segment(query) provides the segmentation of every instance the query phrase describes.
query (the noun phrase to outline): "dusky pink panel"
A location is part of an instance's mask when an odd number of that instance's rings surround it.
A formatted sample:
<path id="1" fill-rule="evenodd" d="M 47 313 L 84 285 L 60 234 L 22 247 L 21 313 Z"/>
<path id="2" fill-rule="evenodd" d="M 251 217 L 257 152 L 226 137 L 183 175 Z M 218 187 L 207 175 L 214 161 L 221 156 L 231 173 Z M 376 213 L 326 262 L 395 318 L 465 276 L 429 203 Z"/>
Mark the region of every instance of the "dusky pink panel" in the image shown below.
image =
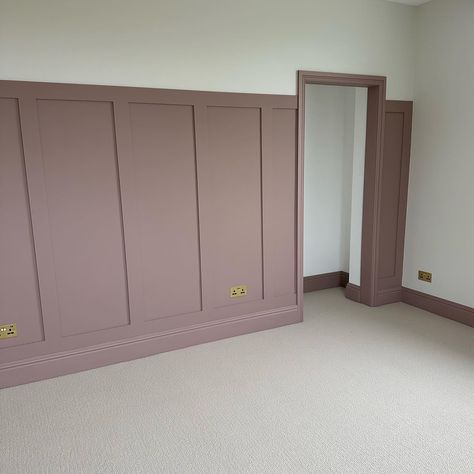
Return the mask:
<path id="1" fill-rule="evenodd" d="M 380 233 L 378 253 L 379 257 L 378 283 L 379 299 L 382 303 L 400 301 L 402 288 L 403 257 L 409 174 L 411 139 L 411 131 L 413 103 L 408 101 L 386 101 L 385 108 L 384 149 L 383 149 L 381 198 Z"/>
<path id="2" fill-rule="evenodd" d="M 401 186 L 401 176 L 403 152 L 404 113 L 385 113 L 384 158 L 383 163 L 381 205 L 382 208 L 380 229 L 382 233 L 380 243 L 380 278 L 395 277 L 397 270 L 397 252 L 398 226 Z"/>
<path id="3" fill-rule="evenodd" d="M 209 158 L 211 165 L 214 224 L 213 258 L 214 266 L 213 278 L 214 303 L 217 307 L 243 302 L 238 298 L 230 299 L 229 288 L 237 285 L 248 285 L 248 295 L 244 302 L 263 299 L 262 204 L 261 169 L 261 113 L 259 108 L 221 107 L 207 107 L 207 114 Z"/>
<path id="4" fill-rule="evenodd" d="M 129 315 L 118 168 L 116 155 L 113 107 L 111 102 L 55 100 L 38 100 L 38 113 L 51 228 L 53 250 L 62 335 L 73 335 L 129 324 Z"/>
<path id="5" fill-rule="evenodd" d="M 143 260 L 142 265 L 146 319 L 153 319 L 194 312 L 201 310 L 201 297 L 196 166 L 193 107 L 184 105 L 140 104 L 130 104 L 133 151 L 133 158 L 135 163 L 139 196 L 139 209 L 141 248 Z"/>
<path id="6" fill-rule="evenodd" d="M 17 323 L 18 338 L 0 340 L 0 348 L 29 343 L 43 340 L 43 330 L 41 308 L 39 296 L 37 272 L 33 241 L 27 186 L 19 117 L 18 100 L 1 97 L 0 102 L 0 291 L 0 324 Z"/>
<path id="7" fill-rule="evenodd" d="M 265 182 L 273 189 L 271 200 L 268 204 L 268 210 L 265 214 L 269 225 L 266 229 L 268 233 L 265 240 L 265 244 L 270 246 L 271 252 L 269 260 L 271 267 L 270 276 L 273 296 L 279 296 L 296 293 L 296 208 L 295 204 L 296 194 L 296 152 L 297 148 L 296 139 L 296 111 L 288 109 L 273 109 L 272 120 L 272 147 L 271 162 L 266 171 L 270 173 Z M 288 158 L 294 155 L 295 159 Z"/>

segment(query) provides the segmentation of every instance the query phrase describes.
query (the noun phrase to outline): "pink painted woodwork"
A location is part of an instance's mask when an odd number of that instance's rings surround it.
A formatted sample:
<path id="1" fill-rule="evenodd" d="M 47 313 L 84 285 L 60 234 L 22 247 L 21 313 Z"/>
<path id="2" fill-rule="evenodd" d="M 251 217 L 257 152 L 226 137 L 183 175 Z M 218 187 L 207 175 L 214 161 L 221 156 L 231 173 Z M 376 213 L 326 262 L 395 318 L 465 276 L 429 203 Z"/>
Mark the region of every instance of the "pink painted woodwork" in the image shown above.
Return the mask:
<path id="1" fill-rule="evenodd" d="M 265 170 L 268 174 L 265 181 L 266 186 L 270 188 L 268 192 L 269 197 L 266 202 L 267 210 L 267 234 L 272 235 L 272 239 L 268 242 L 271 252 L 268 257 L 268 261 L 271 268 L 269 276 L 272 280 L 272 296 L 291 295 L 296 293 L 296 276 L 285 270 L 293 266 L 296 258 L 296 219 L 294 197 L 296 193 L 296 160 L 291 160 L 287 157 L 296 155 L 297 145 L 296 141 L 297 127 L 297 115 L 295 110 L 285 109 L 276 109 L 272 111 L 271 132 L 271 153 Z M 295 225 L 288 225 L 292 221 Z"/>
<path id="2" fill-rule="evenodd" d="M 386 101 L 385 116 L 383 163 L 381 177 L 381 198 L 380 231 L 378 253 L 379 257 L 378 286 L 378 304 L 390 303 L 400 301 L 402 296 L 402 282 L 404 243 L 407 203 L 411 137 L 412 109 L 413 103 L 409 101 Z"/>
<path id="3" fill-rule="evenodd" d="M 201 310 L 201 295 L 196 162 L 194 139 L 194 122 L 193 107 L 184 105 L 142 104 L 130 104 L 133 157 L 136 169 L 139 209 L 138 209 L 144 292 L 145 316 L 147 320 L 194 312 Z"/>
<path id="4" fill-rule="evenodd" d="M 398 222 L 398 212 L 400 196 L 401 166 L 403 127 L 404 115 L 401 113 L 386 113 L 385 118 L 385 128 L 384 167 L 382 177 L 382 197 L 384 204 L 384 211 L 381 215 L 381 227 L 383 235 L 382 242 L 382 247 L 389 249 L 396 249 L 396 245 Z M 380 251 L 380 277 L 384 279 L 392 277 L 396 274 L 397 270 L 396 252 L 392 251 Z"/>
<path id="5" fill-rule="evenodd" d="M 54 260 L 61 324 L 61 331 L 64 336 L 90 332 L 128 324 L 129 320 L 124 247 L 118 170 L 115 146 L 115 136 L 112 104 L 108 102 L 90 101 L 38 100 L 38 111 Z"/>
<path id="6" fill-rule="evenodd" d="M 10 386 L 225 337 L 301 321 L 302 309 L 296 294 L 296 98 L 292 96 L 216 93 L 132 88 L 0 81 L 0 297 L 0 324 L 17 322 L 19 337 L 0 341 L 0 386 Z M 230 286 L 248 284 L 248 297 L 230 299 Z"/>
<path id="7" fill-rule="evenodd" d="M 17 323 L 19 328 L 19 337 L 0 341 L 2 347 L 9 347 L 43 340 L 42 316 L 39 295 L 37 270 L 33 242 L 26 174 L 21 137 L 18 103 L 15 98 L 0 98 L 0 269 L 0 324 Z"/>
<path id="8" fill-rule="evenodd" d="M 214 218 L 213 237 L 213 251 L 214 305 L 219 307 L 243 302 L 240 298 L 229 298 L 229 287 L 244 284 L 248 285 L 248 295 L 245 302 L 263 299 L 262 288 L 263 269 L 262 264 L 262 214 L 260 109 L 254 108 L 209 107 L 207 112 L 209 164 L 212 177 L 213 211 Z"/>

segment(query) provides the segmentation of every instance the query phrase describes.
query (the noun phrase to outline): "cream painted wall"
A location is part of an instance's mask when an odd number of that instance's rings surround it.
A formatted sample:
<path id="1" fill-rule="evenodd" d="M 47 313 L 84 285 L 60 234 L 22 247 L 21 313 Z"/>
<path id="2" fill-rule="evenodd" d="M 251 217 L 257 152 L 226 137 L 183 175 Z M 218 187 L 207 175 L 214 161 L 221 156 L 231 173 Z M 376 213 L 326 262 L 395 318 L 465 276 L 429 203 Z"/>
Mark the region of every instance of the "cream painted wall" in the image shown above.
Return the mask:
<path id="1" fill-rule="evenodd" d="M 296 90 L 296 70 L 304 69 L 388 75 L 388 97 L 394 99 L 409 99 L 413 98 L 414 38 L 415 8 L 386 1 L 373 0 L 170 0 L 0 0 L 0 79 L 64 82 L 248 92 L 294 94 Z"/>
<path id="2" fill-rule="evenodd" d="M 404 286 L 473 307 L 474 303 L 473 277 L 471 271 L 474 267 L 474 53 L 474 0 L 434 0 L 418 8 L 418 42 L 412 155 L 411 162 L 403 281 Z M 433 284 L 428 284 L 417 281 L 417 269 L 433 271 Z"/>

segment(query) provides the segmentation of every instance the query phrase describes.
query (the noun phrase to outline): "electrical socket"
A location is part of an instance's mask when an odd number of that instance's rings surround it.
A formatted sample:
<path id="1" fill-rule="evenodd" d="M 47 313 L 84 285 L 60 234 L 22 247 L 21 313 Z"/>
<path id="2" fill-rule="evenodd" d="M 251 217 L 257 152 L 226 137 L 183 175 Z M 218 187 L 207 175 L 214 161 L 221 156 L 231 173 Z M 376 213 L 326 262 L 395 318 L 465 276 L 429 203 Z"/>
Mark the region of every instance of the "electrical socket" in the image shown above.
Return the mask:
<path id="1" fill-rule="evenodd" d="M 238 285 L 240 286 L 235 286 L 230 288 L 230 297 L 233 298 L 245 296 L 247 295 L 247 285 Z"/>
<path id="2" fill-rule="evenodd" d="M 4 339 L 14 337 L 18 336 L 17 335 L 17 330 L 16 323 L 11 323 L 4 325 L 0 325 L 0 339 Z"/>
<path id="3" fill-rule="evenodd" d="M 419 270 L 418 273 L 418 279 L 425 282 L 431 283 L 432 281 L 432 273 L 424 271 Z"/>

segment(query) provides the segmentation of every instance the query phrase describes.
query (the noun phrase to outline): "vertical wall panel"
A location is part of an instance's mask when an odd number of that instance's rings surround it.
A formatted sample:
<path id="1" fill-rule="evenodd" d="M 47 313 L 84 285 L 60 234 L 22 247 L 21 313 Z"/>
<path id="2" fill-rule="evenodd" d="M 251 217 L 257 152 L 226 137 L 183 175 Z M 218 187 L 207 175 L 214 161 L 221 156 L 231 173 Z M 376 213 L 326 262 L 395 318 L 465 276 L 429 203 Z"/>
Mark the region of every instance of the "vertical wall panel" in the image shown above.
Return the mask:
<path id="1" fill-rule="evenodd" d="M 412 102 L 406 101 L 386 101 L 383 160 L 382 165 L 381 208 L 380 223 L 378 286 L 378 301 L 382 304 L 389 302 L 400 301 L 402 280 L 405 226 L 407 202 L 411 138 L 412 108 Z"/>
<path id="2" fill-rule="evenodd" d="M 265 218 L 270 222 L 266 230 L 270 233 L 265 239 L 266 244 L 271 246 L 270 262 L 271 266 L 271 276 L 273 296 L 279 296 L 296 293 L 296 287 L 296 186 L 296 111 L 287 109 L 274 109 L 272 116 L 272 148 L 271 163 L 267 170 L 271 175 L 265 178 L 265 182 L 270 184 L 272 191 L 271 200 L 266 208 Z"/>
<path id="3" fill-rule="evenodd" d="M 0 348 L 43 340 L 43 332 L 41 308 L 39 297 L 36 263 L 32 235 L 31 222 L 19 117 L 18 101 L 14 99 L 1 99 L 0 100 L 0 324 L 17 323 L 18 337 L 0 341 Z"/>
<path id="4" fill-rule="evenodd" d="M 138 182 L 140 209 L 142 264 L 146 318 L 151 319 L 199 311 L 201 307 L 201 297 L 197 194 L 196 179 L 193 106 L 149 104 L 131 104 L 131 121 L 133 145 L 133 154 Z"/>
<path id="5" fill-rule="evenodd" d="M 396 263 L 397 259 L 396 246 L 398 226 L 398 220 L 400 197 L 403 133 L 403 127 L 404 115 L 401 113 L 386 113 L 385 118 L 384 160 L 383 163 L 381 204 L 383 211 L 381 215 L 381 248 L 379 266 L 380 276 L 383 278 L 395 276 L 396 271 Z"/>
<path id="6" fill-rule="evenodd" d="M 229 295 L 229 287 L 243 284 L 248 285 L 248 295 L 245 302 L 262 298 L 263 285 L 262 250 L 262 209 L 261 168 L 261 129 L 260 108 L 208 107 L 208 137 L 214 199 L 214 299 L 217 306 L 243 302 L 239 298 L 231 299 Z"/>
<path id="7" fill-rule="evenodd" d="M 101 102 L 54 100 L 38 100 L 38 109 L 52 239 L 60 311 L 62 335 L 71 335 L 129 324 L 129 316 L 121 208 L 112 103 Z"/>

